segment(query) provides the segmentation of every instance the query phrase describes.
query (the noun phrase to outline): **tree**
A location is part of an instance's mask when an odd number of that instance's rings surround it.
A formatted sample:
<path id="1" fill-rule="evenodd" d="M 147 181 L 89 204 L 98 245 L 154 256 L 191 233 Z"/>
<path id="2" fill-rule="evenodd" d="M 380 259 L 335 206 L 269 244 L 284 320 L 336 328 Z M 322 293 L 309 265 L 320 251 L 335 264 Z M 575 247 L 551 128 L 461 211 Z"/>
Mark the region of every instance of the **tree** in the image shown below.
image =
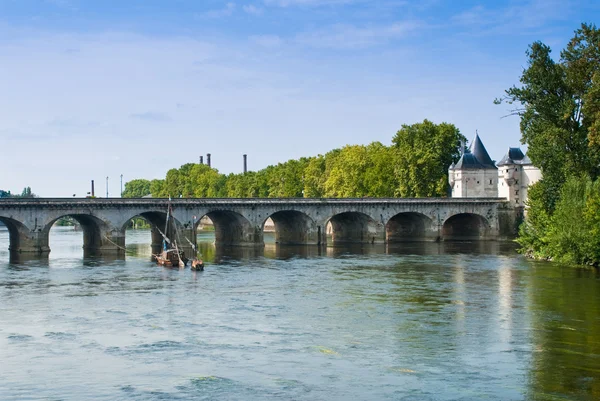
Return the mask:
<path id="1" fill-rule="evenodd" d="M 169 197 L 167 193 L 166 195 L 165 185 L 165 181 L 161 179 L 154 179 L 150 181 L 150 189 L 152 197 L 159 198 Z"/>
<path id="2" fill-rule="evenodd" d="M 597 132 L 600 127 L 600 50 L 600 32 L 592 25 L 583 24 L 561 54 L 559 62 L 552 60 L 550 47 L 540 42 L 533 43 L 527 51 L 528 65 L 520 79 L 521 87 L 514 86 L 506 91 L 504 97 L 496 99 L 496 103 L 520 104 L 510 113 L 521 117 L 520 125 L 522 135 L 521 142 L 528 145 L 528 155 L 534 164 L 543 170 L 545 185 L 549 190 L 544 192 L 544 207 L 551 215 L 560 193 L 560 189 L 569 175 L 575 172 L 589 176 L 594 180 L 600 171 L 600 139 Z"/>
<path id="3" fill-rule="evenodd" d="M 151 194 L 151 184 L 149 180 L 143 179 L 135 179 L 128 182 L 126 182 L 122 196 L 124 198 L 140 198 Z"/>
<path id="4" fill-rule="evenodd" d="M 411 125 L 405 125 L 397 132 L 392 141 L 396 151 L 395 175 L 397 184 L 396 195 L 403 197 L 437 197 L 446 196 L 448 192 L 448 167 L 459 159 L 459 150 L 461 142 L 467 140 L 454 125 L 447 123 L 435 124 L 428 120 Z"/>
<path id="5" fill-rule="evenodd" d="M 582 24 L 562 52 L 558 61 L 552 60 L 550 47 L 540 42 L 532 43 L 527 52 L 528 64 L 520 79 L 522 86 L 514 86 L 505 91 L 505 96 L 494 102 L 519 105 L 510 113 L 520 116 L 521 141 L 528 145 L 528 154 L 534 165 L 540 167 L 543 173 L 543 179 L 534 185 L 529 192 L 529 211 L 519 239 L 524 251 L 537 256 L 564 259 L 577 263 L 599 264 L 600 244 L 594 237 L 598 232 L 599 212 L 598 177 L 600 173 L 600 31 L 592 24 Z"/>
<path id="6" fill-rule="evenodd" d="M 30 186 L 24 188 L 20 196 L 20 197 L 25 198 L 33 198 L 37 196 L 34 193 L 33 194 Z"/>

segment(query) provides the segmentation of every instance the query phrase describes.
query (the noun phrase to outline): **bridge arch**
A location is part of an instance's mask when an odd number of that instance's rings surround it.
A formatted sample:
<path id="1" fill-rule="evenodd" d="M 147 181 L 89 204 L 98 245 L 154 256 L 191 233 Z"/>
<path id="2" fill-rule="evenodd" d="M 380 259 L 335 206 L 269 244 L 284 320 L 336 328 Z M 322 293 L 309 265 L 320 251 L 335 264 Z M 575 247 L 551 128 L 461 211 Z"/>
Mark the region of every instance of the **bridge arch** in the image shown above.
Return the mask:
<path id="1" fill-rule="evenodd" d="M 147 222 L 150 226 L 151 246 L 152 253 L 154 254 L 158 253 L 162 246 L 163 238 L 159 230 L 164 231 L 166 219 L 166 211 L 146 211 L 130 216 L 120 224 L 120 231 L 121 231 L 123 240 L 121 246 L 126 247 L 125 238 L 125 232 L 135 218 L 141 218 Z M 175 217 L 174 219 L 175 223 L 179 229 L 182 225 Z M 188 244 L 183 239 L 184 245 Z"/>
<path id="2" fill-rule="evenodd" d="M 275 229 L 275 242 L 284 245 L 315 244 L 319 243 L 318 229 L 313 219 L 305 213 L 294 210 L 282 210 L 269 215 L 262 223 L 261 227 L 264 229 L 265 222 L 270 218 L 273 222 Z"/>
<path id="3" fill-rule="evenodd" d="M 390 218 L 386 225 L 386 237 L 388 243 L 410 242 L 417 241 L 434 241 L 438 239 L 438 231 L 432 228 L 433 223 L 432 219 L 422 213 L 414 212 L 401 212 Z"/>
<path id="4" fill-rule="evenodd" d="M 491 230 L 490 224 L 486 218 L 478 214 L 470 213 L 460 213 L 452 216 L 445 220 L 442 227 L 442 239 L 446 241 L 461 240 L 483 240 L 488 238 Z"/>
<path id="5" fill-rule="evenodd" d="M 101 219 L 95 216 L 86 214 L 74 213 L 55 216 L 47 223 L 41 231 L 43 241 L 49 246 L 49 242 L 50 232 L 54 224 L 60 219 L 66 217 L 71 217 L 79 223 L 83 232 L 83 248 L 85 253 L 92 253 L 99 252 L 106 243 L 106 237 L 109 230 L 106 223 Z"/>
<path id="6" fill-rule="evenodd" d="M 336 214 L 329 218 L 328 223 L 326 227 L 331 229 L 332 244 L 357 243 L 380 243 L 385 241 L 385 228 L 383 224 L 377 221 L 367 214 L 361 212 L 349 211 Z"/>
<path id="7" fill-rule="evenodd" d="M 25 244 L 22 242 L 26 242 L 28 237 L 30 237 L 30 230 L 22 223 L 14 219 L 0 216 L 0 220 L 6 227 L 8 231 L 8 237 L 9 241 L 8 246 L 9 251 L 14 252 L 20 252 Z"/>
<path id="8" fill-rule="evenodd" d="M 215 233 L 215 244 L 225 246 L 249 246 L 264 245 L 262 231 L 261 227 L 256 227 L 243 215 L 234 211 L 228 210 L 219 209 L 210 211 L 204 214 L 213 222 Z M 204 216 L 200 216 L 196 223 L 196 227 L 200 224 L 200 220 Z"/>

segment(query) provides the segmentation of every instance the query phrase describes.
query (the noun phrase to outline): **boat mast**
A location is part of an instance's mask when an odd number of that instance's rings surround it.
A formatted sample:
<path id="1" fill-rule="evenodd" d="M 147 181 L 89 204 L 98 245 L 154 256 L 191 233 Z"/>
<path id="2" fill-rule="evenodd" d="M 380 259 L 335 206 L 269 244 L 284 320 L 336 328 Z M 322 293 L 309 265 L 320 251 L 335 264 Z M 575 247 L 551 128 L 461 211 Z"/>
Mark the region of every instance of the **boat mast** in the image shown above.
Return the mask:
<path id="1" fill-rule="evenodd" d="M 168 230 L 170 215 L 171 206 L 170 201 L 170 197 L 169 200 L 167 211 L 166 223 L 165 224 L 164 237 L 167 237 L 169 235 Z M 166 250 L 167 250 L 166 241 L 166 240 L 167 239 L 163 238 L 163 249 Z"/>

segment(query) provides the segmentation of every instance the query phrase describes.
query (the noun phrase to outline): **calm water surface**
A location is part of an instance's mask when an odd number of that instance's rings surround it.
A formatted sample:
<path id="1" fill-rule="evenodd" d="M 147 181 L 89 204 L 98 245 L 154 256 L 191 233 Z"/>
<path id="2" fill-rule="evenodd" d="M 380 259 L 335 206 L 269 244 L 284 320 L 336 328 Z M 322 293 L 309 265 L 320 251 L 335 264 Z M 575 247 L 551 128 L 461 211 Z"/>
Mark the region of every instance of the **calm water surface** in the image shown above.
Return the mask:
<path id="1" fill-rule="evenodd" d="M 204 272 L 162 269 L 150 261 L 149 231 L 128 231 L 128 251 L 124 260 L 83 258 L 82 233 L 56 226 L 51 232 L 51 258 L 44 260 L 9 260 L 7 231 L 0 231 L 0 400 L 265 400 L 600 400 L 600 277 L 598 272 L 524 260 L 510 247 L 498 244 L 418 244 L 389 249 L 375 246 L 352 248 L 277 247 L 269 243 L 263 251 L 214 249 L 211 234 L 201 234 L 202 250 L 207 266 Z"/>

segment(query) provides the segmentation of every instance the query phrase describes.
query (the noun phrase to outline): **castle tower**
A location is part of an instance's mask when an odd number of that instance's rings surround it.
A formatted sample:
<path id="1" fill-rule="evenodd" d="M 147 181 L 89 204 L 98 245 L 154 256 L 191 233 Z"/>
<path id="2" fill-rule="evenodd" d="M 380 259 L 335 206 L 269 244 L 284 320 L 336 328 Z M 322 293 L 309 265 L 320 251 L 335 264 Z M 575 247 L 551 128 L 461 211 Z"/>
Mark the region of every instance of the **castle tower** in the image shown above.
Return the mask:
<path id="1" fill-rule="evenodd" d="M 452 191 L 452 197 L 456 198 L 489 197 L 498 197 L 498 170 L 477 134 L 470 146 L 468 151 L 463 151 L 461 157 L 457 163 L 450 166 L 448 171 L 449 181 Z"/>
<path id="2" fill-rule="evenodd" d="M 529 158 L 522 152 L 520 148 L 510 148 L 498 164 L 498 196 L 505 198 L 515 206 L 524 206 L 528 196 L 528 187 L 541 179 L 542 175 L 540 169 L 534 166 Z"/>

